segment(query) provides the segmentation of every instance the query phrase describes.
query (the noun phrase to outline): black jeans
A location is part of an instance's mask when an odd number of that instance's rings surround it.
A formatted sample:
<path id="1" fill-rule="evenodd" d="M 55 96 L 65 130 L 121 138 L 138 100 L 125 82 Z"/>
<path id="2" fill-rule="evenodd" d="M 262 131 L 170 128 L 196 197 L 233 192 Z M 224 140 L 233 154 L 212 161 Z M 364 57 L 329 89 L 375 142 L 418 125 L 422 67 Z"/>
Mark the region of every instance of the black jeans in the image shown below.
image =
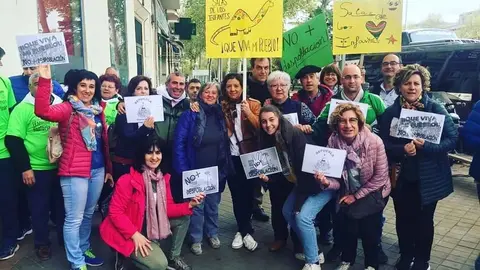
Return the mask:
<path id="1" fill-rule="evenodd" d="M 19 230 L 18 207 L 19 198 L 20 180 L 16 177 L 13 169 L 13 165 L 9 157 L 4 159 L 0 159 L 0 171 L 2 172 L 2 176 L 0 180 L 0 217 L 3 241 L 3 247 L 9 247 L 15 245 Z"/>
<path id="2" fill-rule="evenodd" d="M 417 260 L 428 262 L 430 258 L 434 235 L 434 215 L 437 202 L 422 206 L 419 191 L 419 187 L 417 183 L 404 183 L 392 193 L 396 215 L 396 229 L 399 242 L 400 253 L 402 257 L 409 259 L 414 258 Z"/>
<path id="3" fill-rule="evenodd" d="M 253 209 L 253 197 L 254 181 L 257 181 L 259 179 L 247 179 L 239 156 L 232 156 L 232 159 L 236 174 L 229 176 L 227 180 L 230 191 L 231 192 L 233 207 L 234 214 L 237 222 L 238 230 L 244 237 L 247 234 L 253 234 L 254 230 L 251 222 L 251 218 Z"/>
<path id="4" fill-rule="evenodd" d="M 284 217 L 282 212 L 283 206 L 289 195 L 292 191 L 295 185 L 287 180 L 284 176 L 279 174 L 275 174 L 274 176 L 269 176 L 270 180 L 268 183 L 268 188 L 270 193 L 271 211 L 271 217 L 272 227 L 274 232 L 274 236 L 275 240 L 282 240 L 286 241 L 289 235 L 288 224 Z M 301 252 L 302 246 L 300 241 L 298 237 L 292 228 L 290 228 L 290 234 L 294 246 L 295 252 Z"/>
<path id="5" fill-rule="evenodd" d="M 381 224 L 383 211 L 376 213 L 360 219 L 354 219 L 349 217 L 340 210 L 339 214 L 341 215 L 343 231 L 342 255 L 341 258 L 343 262 L 348 262 L 352 265 L 354 264 L 356 259 L 358 238 L 361 239 L 365 257 L 364 268 L 372 267 L 375 269 L 379 268 L 378 256 L 379 252 L 379 238 L 378 236 L 381 231 L 382 223 Z"/>
<path id="6" fill-rule="evenodd" d="M 319 229 L 320 235 L 322 237 L 323 237 L 330 232 L 333 228 L 332 220 L 335 216 L 336 198 L 334 198 L 321 210 L 317 216 L 316 221 L 316 223 Z"/>
<path id="7" fill-rule="evenodd" d="M 40 246 L 50 245 L 48 221 L 49 221 L 49 212 L 54 210 L 57 234 L 59 241 L 63 241 L 63 225 L 65 212 L 63 198 L 57 170 L 47 170 L 45 171 L 34 171 L 35 183 L 32 187 L 27 187 L 27 191 L 28 203 L 32 219 L 32 226 L 34 233 L 34 242 L 36 249 Z M 52 199 L 54 203 L 51 203 Z"/>

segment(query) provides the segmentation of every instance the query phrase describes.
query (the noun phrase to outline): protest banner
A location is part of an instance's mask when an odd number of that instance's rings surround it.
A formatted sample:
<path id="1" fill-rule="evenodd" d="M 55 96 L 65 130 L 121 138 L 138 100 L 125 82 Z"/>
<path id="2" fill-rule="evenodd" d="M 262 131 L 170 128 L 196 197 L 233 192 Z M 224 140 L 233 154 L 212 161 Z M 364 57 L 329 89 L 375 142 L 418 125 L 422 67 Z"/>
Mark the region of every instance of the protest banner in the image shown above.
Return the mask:
<path id="1" fill-rule="evenodd" d="M 403 0 L 335 0 L 333 10 L 333 51 L 334 55 L 349 54 L 376 53 L 397 52 L 401 52 L 402 36 L 402 22 Z"/>
<path id="2" fill-rule="evenodd" d="M 195 170 L 186 171 L 182 172 L 182 177 L 183 185 L 182 183 L 183 193 L 183 198 L 185 199 L 194 197 L 200 193 L 210 194 L 219 192 L 218 166 L 209 167 Z"/>
<path id="3" fill-rule="evenodd" d="M 296 113 L 291 113 L 289 114 L 284 114 L 283 117 L 289 121 L 292 125 L 298 125 L 299 123 L 298 114 Z"/>
<path id="4" fill-rule="evenodd" d="M 206 15 L 205 20 L 206 24 L 205 28 L 206 40 L 206 54 L 208 58 L 242 58 L 265 57 L 281 57 L 282 53 L 283 11 L 283 1 L 273 0 L 205 0 Z"/>
<path id="5" fill-rule="evenodd" d="M 69 63 L 65 40 L 63 32 L 57 32 L 55 33 L 48 33 L 17 36 L 16 39 L 18 49 L 22 67 L 31 67 L 43 64 L 48 64 L 52 65 Z"/>
<path id="6" fill-rule="evenodd" d="M 330 122 L 330 117 L 333 112 L 338 105 L 346 103 L 350 103 L 359 106 L 361 111 L 366 119 L 367 115 L 368 109 L 368 104 L 350 101 L 335 99 L 331 99 L 330 104 L 327 123 L 329 124 Z"/>
<path id="7" fill-rule="evenodd" d="M 262 174 L 267 175 L 277 173 L 282 171 L 281 166 L 279 159 L 278 154 L 275 147 L 269 148 L 246 154 L 240 156 L 241 160 L 247 179 L 255 178 Z"/>
<path id="8" fill-rule="evenodd" d="M 344 150 L 335 149 L 317 146 L 316 145 L 306 144 L 302 168 L 303 172 L 314 174 L 317 172 L 322 172 L 325 176 L 337 178 L 340 178 L 342 174 L 347 152 Z"/>
<path id="9" fill-rule="evenodd" d="M 137 96 L 125 97 L 125 107 L 126 111 L 127 123 L 143 123 L 148 117 L 153 116 L 155 122 L 164 121 L 163 100 L 161 95 L 151 95 L 149 96 Z"/>
<path id="10" fill-rule="evenodd" d="M 283 53 L 281 61 L 282 69 L 289 74 L 293 79 L 303 66 L 311 65 L 321 67 L 325 66 L 333 62 L 332 49 L 331 43 L 328 34 L 325 16 L 322 13 L 314 18 L 288 31 L 283 34 Z"/>
<path id="11" fill-rule="evenodd" d="M 424 112 L 414 110 L 402 109 L 401 112 L 400 117 L 398 121 L 396 137 L 402 138 L 413 139 L 422 139 L 439 145 L 440 141 L 444 125 L 445 115 L 436 114 L 432 113 Z"/>

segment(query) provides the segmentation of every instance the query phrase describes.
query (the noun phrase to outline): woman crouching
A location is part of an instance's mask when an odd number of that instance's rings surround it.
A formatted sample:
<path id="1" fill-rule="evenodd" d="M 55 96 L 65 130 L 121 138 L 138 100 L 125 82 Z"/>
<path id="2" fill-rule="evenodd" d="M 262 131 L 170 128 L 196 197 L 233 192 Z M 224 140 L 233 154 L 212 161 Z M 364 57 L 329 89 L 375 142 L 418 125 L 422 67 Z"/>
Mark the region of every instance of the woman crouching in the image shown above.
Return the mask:
<path id="1" fill-rule="evenodd" d="M 200 194 L 188 202 L 178 204 L 174 203 L 170 188 L 170 174 L 163 175 L 159 168 L 162 160 L 162 154 L 160 148 L 161 142 L 150 137 L 147 141 L 137 147 L 134 164 L 129 173 L 122 176 L 117 183 L 110 204 L 107 217 L 100 226 L 100 234 L 105 243 L 117 251 L 116 269 L 118 269 L 117 265 L 122 263 L 121 256 L 130 257 L 135 265 L 141 269 L 165 269 L 169 266 L 175 269 L 191 269 L 180 256 L 181 248 L 188 229 L 192 209 L 203 201 L 204 195 Z M 165 239 L 172 234 L 172 242 L 167 259 L 159 244 L 159 240 Z"/>

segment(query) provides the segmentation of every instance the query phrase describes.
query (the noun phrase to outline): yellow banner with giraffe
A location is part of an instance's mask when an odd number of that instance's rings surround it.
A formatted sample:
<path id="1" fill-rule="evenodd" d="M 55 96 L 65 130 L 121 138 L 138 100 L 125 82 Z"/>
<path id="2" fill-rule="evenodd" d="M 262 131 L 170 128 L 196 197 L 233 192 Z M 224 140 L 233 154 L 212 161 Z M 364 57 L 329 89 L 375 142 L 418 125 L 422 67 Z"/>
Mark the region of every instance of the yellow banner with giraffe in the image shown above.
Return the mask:
<path id="1" fill-rule="evenodd" d="M 274 57 L 282 57 L 283 15 L 283 0 L 206 0 L 206 15 L 205 19 L 206 25 L 206 53 L 208 58 L 239 58 Z"/>
<path id="2" fill-rule="evenodd" d="M 397 52 L 401 52 L 403 2 L 406 0 L 335 0 L 333 10 L 333 51 L 334 55 L 349 54 L 376 53 Z"/>

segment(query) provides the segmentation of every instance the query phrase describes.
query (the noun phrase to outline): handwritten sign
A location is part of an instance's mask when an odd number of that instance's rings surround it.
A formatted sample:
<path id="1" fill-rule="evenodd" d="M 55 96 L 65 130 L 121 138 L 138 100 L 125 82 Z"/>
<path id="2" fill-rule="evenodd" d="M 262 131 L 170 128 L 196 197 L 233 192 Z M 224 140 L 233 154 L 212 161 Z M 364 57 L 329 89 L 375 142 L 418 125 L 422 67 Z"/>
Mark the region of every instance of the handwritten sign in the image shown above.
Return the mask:
<path id="1" fill-rule="evenodd" d="M 331 99 L 328 115 L 328 123 L 330 123 L 330 117 L 333 112 L 338 105 L 346 103 L 350 103 L 359 106 L 361 111 L 366 119 L 368 111 L 368 104 L 350 101 L 335 99 Z"/>
<path id="2" fill-rule="evenodd" d="M 281 62 L 282 69 L 293 77 L 305 66 L 310 65 L 321 67 L 325 66 L 333 62 L 332 49 L 330 40 L 328 36 L 326 21 L 325 16 L 321 14 L 299 26 L 296 27 L 283 34 L 283 54 Z"/>
<path id="3" fill-rule="evenodd" d="M 55 33 L 49 33 L 17 36 L 16 39 L 21 62 L 22 67 L 30 67 L 37 66 L 41 64 L 52 64 L 50 65 L 70 63 L 69 61 L 63 32 L 59 32 Z"/>
<path id="4" fill-rule="evenodd" d="M 283 1 L 273 0 L 206 0 L 205 9 L 206 7 L 206 53 L 208 58 L 242 58 L 265 57 L 281 57 L 282 53 L 283 9 Z"/>
<path id="5" fill-rule="evenodd" d="M 299 123 L 298 114 L 296 113 L 291 113 L 289 114 L 284 114 L 283 117 L 289 121 L 292 125 L 298 125 Z"/>
<path id="6" fill-rule="evenodd" d="M 333 51 L 334 55 L 347 54 L 375 53 L 396 52 L 401 52 L 403 0 L 334 0 L 333 17 Z"/>
<path id="7" fill-rule="evenodd" d="M 322 172 L 325 176 L 337 178 L 340 178 L 342 174 L 347 152 L 344 150 L 335 149 L 306 144 L 302 168 L 302 171 L 313 174 L 317 172 Z"/>
<path id="8" fill-rule="evenodd" d="M 280 172 L 282 171 L 281 166 L 279 159 L 278 154 L 275 147 L 269 148 L 246 154 L 240 156 L 241 160 L 247 179 L 255 178 L 262 174 L 268 175 Z"/>
<path id="9" fill-rule="evenodd" d="M 419 138 L 439 145 L 444 125 L 445 115 L 424 112 L 406 109 L 402 109 L 398 123 L 396 137 L 403 138 L 412 139 Z"/>
<path id="10" fill-rule="evenodd" d="M 139 96 L 125 97 L 125 103 L 127 122 L 130 123 L 142 123 L 149 117 L 153 115 L 155 122 L 164 121 L 163 102 L 161 95 L 152 95 L 148 96 Z"/>
<path id="11" fill-rule="evenodd" d="M 183 190 L 183 199 L 192 198 L 201 193 L 210 194 L 219 192 L 218 166 L 186 171 L 182 172 Z"/>

